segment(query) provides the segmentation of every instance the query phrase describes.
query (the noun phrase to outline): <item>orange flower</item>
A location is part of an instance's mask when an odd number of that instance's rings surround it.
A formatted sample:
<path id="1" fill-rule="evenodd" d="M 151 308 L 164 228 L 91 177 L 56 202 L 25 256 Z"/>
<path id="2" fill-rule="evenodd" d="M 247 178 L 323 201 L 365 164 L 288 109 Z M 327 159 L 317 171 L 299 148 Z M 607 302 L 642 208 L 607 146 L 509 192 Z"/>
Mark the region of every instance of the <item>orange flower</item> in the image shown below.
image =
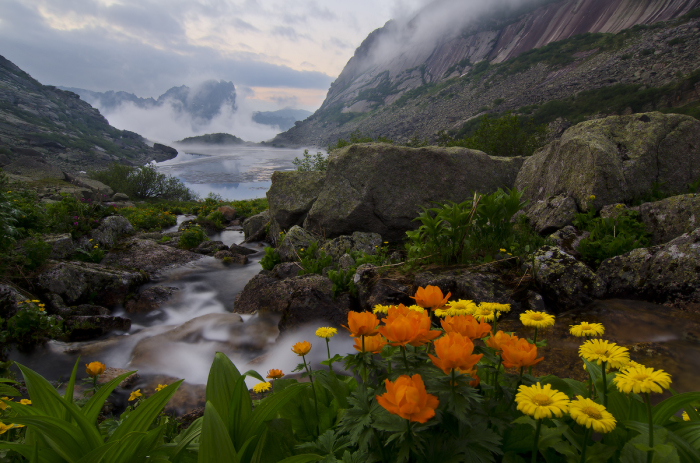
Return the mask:
<path id="1" fill-rule="evenodd" d="M 105 369 L 105 364 L 101 364 L 103 363 L 97 361 L 93 362 L 89 363 L 91 364 L 86 364 L 86 372 L 89 376 L 94 377 L 104 373 Z"/>
<path id="2" fill-rule="evenodd" d="M 369 337 L 365 337 L 364 344 L 365 352 L 370 352 L 375 354 L 379 354 L 383 349 L 387 342 L 383 336 L 373 336 Z M 353 347 L 359 352 L 363 352 L 362 345 L 362 338 L 360 337 L 355 338 L 355 343 Z"/>
<path id="3" fill-rule="evenodd" d="M 470 339 L 455 332 L 451 332 L 434 342 L 435 351 L 438 357 L 428 354 L 434 365 L 441 369 L 446 375 L 450 374 L 451 370 L 456 369 L 467 371 L 472 369 L 484 354 L 472 355 L 474 346 Z"/>
<path id="4" fill-rule="evenodd" d="M 498 352 L 502 351 L 504 345 L 508 344 L 512 344 L 518 341 L 519 338 L 515 335 L 510 335 L 503 332 L 499 330 L 496 334 L 490 333 L 490 337 L 485 341 L 486 345 L 494 349 Z"/>
<path id="5" fill-rule="evenodd" d="M 374 336 L 379 333 L 376 328 L 379 323 L 379 321 L 374 313 L 370 312 L 358 312 L 350 311 L 348 315 L 348 326 L 342 326 L 350 331 L 350 337 Z"/>
<path id="6" fill-rule="evenodd" d="M 435 415 L 434 409 L 439 405 L 438 397 L 426 392 L 424 384 L 419 374 L 416 374 L 411 377 L 404 375 L 399 376 L 394 383 L 386 379 L 385 384 L 387 391 L 385 394 L 376 396 L 377 402 L 390 413 L 395 414 L 410 421 L 415 421 L 420 423 L 424 423 Z"/>
<path id="7" fill-rule="evenodd" d="M 291 350 L 298 355 L 301 356 L 308 354 L 312 346 L 309 342 L 305 341 L 301 342 L 299 342 L 295 344 Z"/>
<path id="8" fill-rule="evenodd" d="M 536 360 L 537 353 L 537 349 L 536 345 L 532 344 L 521 338 L 514 343 L 506 344 L 502 345 L 502 354 L 503 364 L 505 368 L 520 367 L 527 367 L 535 365 L 544 359 L 541 357 Z"/>
<path id="9" fill-rule="evenodd" d="M 491 329 L 491 325 L 484 322 L 478 322 L 472 315 L 466 315 L 448 316 L 441 320 L 441 324 L 446 333 L 457 332 L 472 340 L 483 338 Z"/>
<path id="10" fill-rule="evenodd" d="M 439 287 L 429 285 L 424 288 L 420 287 L 416 290 L 415 296 L 410 298 L 415 299 L 417 305 L 426 308 L 432 308 L 432 309 L 441 307 L 445 305 L 451 294 L 450 291 L 443 299 L 443 294 Z"/>
<path id="11" fill-rule="evenodd" d="M 409 310 L 401 304 L 397 307 L 389 307 L 388 316 L 384 319 L 385 324 L 379 328 L 379 332 L 387 339 L 390 345 L 395 346 L 404 346 L 407 344 L 414 346 L 420 346 L 436 338 L 442 334 L 439 330 L 430 330 L 430 318 L 426 311 L 421 313 Z"/>
<path id="12" fill-rule="evenodd" d="M 280 378 L 284 376 L 282 370 L 276 369 L 270 369 L 267 373 L 266 379 L 267 378 L 272 379 L 276 379 Z"/>

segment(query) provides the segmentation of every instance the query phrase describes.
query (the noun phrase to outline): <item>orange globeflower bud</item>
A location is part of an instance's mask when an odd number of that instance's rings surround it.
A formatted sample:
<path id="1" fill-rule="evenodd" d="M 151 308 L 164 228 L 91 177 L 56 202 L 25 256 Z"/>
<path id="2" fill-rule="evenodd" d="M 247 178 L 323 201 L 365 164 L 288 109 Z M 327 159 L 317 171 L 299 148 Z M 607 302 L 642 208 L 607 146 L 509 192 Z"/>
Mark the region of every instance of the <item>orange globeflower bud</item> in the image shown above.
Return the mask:
<path id="1" fill-rule="evenodd" d="M 387 342 L 383 336 L 373 336 L 369 337 L 365 337 L 364 342 L 364 352 L 370 352 L 376 354 L 380 353 L 383 349 Z M 362 345 L 362 337 L 355 338 L 355 343 L 353 347 L 359 352 L 363 352 Z"/>
<path id="2" fill-rule="evenodd" d="M 426 392 L 424 384 L 419 374 L 416 374 L 411 377 L 404 375 L 399 376 L 394 383 L 386 379 L 385 384 L 387 392 L 381 396 L 377 395 L 376 400 L 381 406 L 391 413 L 412 421 L 424 423 L 435 415 L 435 410 L 439 404 L 438 398 L 435 396 Z"/>
<path id="3" fill-rule="evenodd" d="M 417 305 L 426 308 L 432 308 L 432 309 L 444 306 L 452 293 L 450 291 L 443 299 L 443 294 L 439 287 L 430 285 L 429 285 L 424 288 L 420 287 L 416 290 L 415 296 L 410 298 L 415 299 Z"/>
<path id="4" fill-rule="evenodd" d="M 520 338 L 517 342 L 503 345 L 502 348 L 502 354 L 503 364 L 505 368 L 520 367 L 528 367 L 533 366 L 543 360 L 543 357 L 536 359 L 537 353 L 537 348 L 535 344 L 530 344 L 527 340 Z"/>
<path id="5" fill-rule="evenodd" d="M 105 364 L 96 361 L 88 364 L 86 364 L 86 372 L 89 376 L 94 377 L 95 377 L 105 372 Z"/>
<path id="6" fill-rule="evenodd" d="M 441 320 L 441 324 L 445 332 L 457 332 L 472 340 L 483 338 L 491 329 L 491 325 L 484 322 L 480 322 L 470 315 L 466 315 L 448 316 Z"/>
<path id="7" fill-rule="evenodd" d="M 409 310 L 401 304 L 401 306 L 389 308 L 389 315 L 384 319 L 385 324 L 379 328 L 379 332 L 387 339 L 390 345 L 395 346 L 404 346 L 407 344 L 414 346 L 420 346 L 440 336 L 442 332 L 435 330 L 430 330 L 430 318 L 426 312 L 421 313 Z"/>
<path id="8" fill-rule="evenodd" d="M 266 379 L 267 378 L 272 379 L 276 379 L 280 378 L 284 376 L 282 370 L 278 369 L 270 369 L 267 373 Z"/>
<path id="9" fill-rule="evenodd" d="M 492 348 L 499 352 L 502 351 L 504 345 L 513 343 L 517 342 L 519 338 L 515 335 L 510 335 L 503 332 L 499 330 L 496 334 L 490 333 L 490 336 L 485 342 L 487 346 Z"/>
<path id="10" fill-rule="evenodd" d="M 374 313 L 370 312 L 360 312 L 350 311 L 348 314 L 348 326 L 342 326 L 350 331 L 350 337 L 371 336 L 378 334 L 377 325 L 379 325 L 379 321 Z"/>
<path id="11" fill-rule="evenodd" d="M 437 357 L 430 354 L 428 354 L 434 365 L 441 369 L 446 375 L 450 374 L 451 370 L 456 369 L 468 371 L 472 369 L 484 354 L 472 355 L 474 346 L 470 339 L 455 332 L 451 332 L 434 342 L 434 346 Z"/>
<path id="12" fill-rule="evenodd" d="M 313 345 L 306 341 L 302 341 L 304 342 L 299 342 L 295 344 L 291 350 L 296 354 L 300 356 L 304 356 L 304 355 L 308 354 L 312 346 Z"/>

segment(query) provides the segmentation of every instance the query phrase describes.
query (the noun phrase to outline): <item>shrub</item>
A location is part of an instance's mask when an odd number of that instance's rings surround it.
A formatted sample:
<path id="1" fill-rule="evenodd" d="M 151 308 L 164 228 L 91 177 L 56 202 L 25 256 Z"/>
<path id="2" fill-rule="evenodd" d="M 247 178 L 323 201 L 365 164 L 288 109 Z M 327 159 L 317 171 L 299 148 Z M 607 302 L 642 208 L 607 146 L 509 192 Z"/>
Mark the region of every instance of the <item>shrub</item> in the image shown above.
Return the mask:
<path id="1" fill-rule="evenodd" d="M 177 223 L 177 219 L 175 215 L 166 210 L 163 210 L 157 206 L 147 205 L 139 205 L 132 207 L 118 208 L 117 213 L 127 218 L 135 229 L 144 230 L 159 230 L 163 228 L 175 225 Z"/>
<path id="2" fill-rule="evenodd" d="M 141 167 L 132 167 L 114 163 L 109 166 L 106 170 L 90 172 L 89 176 L 106 184 L 116 191 L 125 193 L 131 197 L 144 199 L 153 198 L 187 201 L 196 199 L 198 194 L 187 188 L 179 179 L 158 172 L 156 167 L 151 164 Z"/>
<path id="3" fill-rule="evenodd" d="M 44 304 L 34 301 L 25 300 L 19 304 L 19 311 L 7 320 L 6 330 L 0 334 L 3 342 L 8 343 L 15 343 L 19 345 L 23 348 L 27 348 L 50 339 L 59 337 L 62 333 L 62 322 L 54 316 L 48 315 L 44 308 Z"/>
<path id="4" fill-rule="evenodd" d="M 318 251 L 318 245 L 316 242 L 312 242 L 306 249 L 299 250 L 300 264 L 302 268 L 298 275 L 311 274 L 322 274 L 323 269 L 333 265 L 333 261 L 332 257 L 327 255 L 324 251 Z"/>
<path id="5" fill-rule="evenodd" d="M 264 251 L 265 255 L 260 261 L 262 268 L 266 270 L 272 270 L 277 264 L 282 263 L 278 252 L 275 248 L 271 247 L 266 247 Z"/>
<path id="6" fill-rule="evenodd" d="M 317 152 L 313 157 L 306 148 L 303 153 L 303 159 L 295 158 L 292 162 L 296 167 L 297 171 L 305 172 L 312 171 L 326 171 L 328 159 L 323 156 L 322 152 Z"/>
<path id="7" fill-rule="evenodd" d="M 43 265 L 50 256 L 53 247 L 39 238 L 30 238 L 22 244 L 26 258 L 26 262 L 25 266 L 31 270 L 33 270 Z"/>
<path id="8" fill-rule="evenodd" d="M 8 187 L 4 173 L 0 169 L 0 252 L 11 246 L 20 235 L 20 231 L 17 227 L 21 215 L 21 211 L 13 205 L 12 197 L 10 197 L 11 191 L 6 190 Z"/>
<path id="9" fill-rule="evenodd" d="M 194 226 L 189 228 L 184 231 L 180 237 L 179 246 L 184 249 L 189 249 L 197 246 L 204 241 L 208 239 L 205 234 L 202 228 L 198 226 Z"/>

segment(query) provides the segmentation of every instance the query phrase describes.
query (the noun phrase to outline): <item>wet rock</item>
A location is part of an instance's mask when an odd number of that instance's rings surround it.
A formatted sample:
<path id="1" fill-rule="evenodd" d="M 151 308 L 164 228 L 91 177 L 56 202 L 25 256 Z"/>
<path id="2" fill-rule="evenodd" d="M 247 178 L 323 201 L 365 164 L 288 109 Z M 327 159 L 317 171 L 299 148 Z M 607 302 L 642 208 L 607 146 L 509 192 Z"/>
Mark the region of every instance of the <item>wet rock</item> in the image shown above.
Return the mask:
<path id="1" fill-rule="evenodd" d="M 214 254 L 214 258 L 221 260 L 225 258 L 232 258 L 233 255 L 230 251 L 226 250 L 220 250 L 222 251 L 218 251 Z"/>
<path id="2" fill-rule="evenodd" d="M 278 264 L 274 267 L 272 271 L 272 275 L 276 278 L 281 280 L 294 277 L 301 271 L 301 267 L 297 263 L 293 262 L 286 262 Z"/>
<path id="3" fill-rule="evenodd" d="M 409 285 L 399 281 L 386 279 L 382 279 L 379 275 L 375 267 L 370 264 L 362 264 L 357 270 L 354 278 L 361 310 L 370 311 L 378 304 L 385 305 L 396 305 L 401 304 L 408 305 L 412 305 L 415 301 L 409 297 L 411 289 Z"/>
<path id="4" fill-rule="evenodd" d="M 460 299 L 471 300 L 476 303 L 485 302 L 494 302 L 511 305 L 511 310 L 519 311 L 521 305 L 511 298 L 512 291 L 504 285 L 499 274 L 495 273 L 477 272 L 465 272 L 455 276 L 455 282 L 453 295 L 451 299 Z"/>
<path id="5" fill-rule="evenodd" d="M 97 384 L 104 384 L 132 370 L 128 370 L 110 367 L 106 367 L 104 372 L 98 377 Z M 119 383 L 118 387 L 125 388 L 130 388 L 141 378 L 137 373 L 132 373 Z"/>
<path id="6" fill-rule="evenodd" d="M 190 251 L 200 254 L 208 255 L 212 255 L 219 251 L 227 251 L 230 249 L 223 242 L 219 241 L 204 241 Z"/>
<path id="7" fill-rule="evenodd" d="M 621 203 L 613 204 L 604 206 L 600 211 L 600 218 L 610 218 L 614 219 L 617 218 L 625 213 L 629 212 L 631 209 L 626 206 L 625 204 Z"/>
<path id="8" fill-rule="evenodd" d="M 135 238 L 131 238 L 121 242 L 118 248 L 110 251 L 103 259 L 102 264 L 112 266 L 124 267 L 142 270 L 152 275 L 175 265 L 181 265 L 202 258 L 202 255 L 188 251 L 161 245 L 151 240 Z"/>
<path id="9" fill-rule="evenodd" d="M 98 228 L 92 231 L 90 235 L 96 243 L 108 249 L 114 247 L 119 236 L 126 234 L 131 234 L 135 232 L 134 228 L 126 218 L 122 216 L 112 216 L 104 218 Z"/>
<path id="10" fill-rule="evenodd" d="M 129 200 L 129 196 L 127 194 L 123 193 L 115 193 L 112 198 L 112 201 L 118 202 L 121 201 L 127 201 Z"/>
<path id="11" fill-rule="evenodd" d="M 257 253 L 258 251 L 242 246 L 235 244 L 231 244 L 228 249 L 232 254 L 236 254 L 245 255 L 245 256 Z"/>
<path id="12" fill-rule="evenodd" d="M 383 237 L 393 240 L 404 239 L 406 231 L 417 228 L 417 223 L 413 221 L 419 211 L 418 205 L 428 205 L 432 201 L 450 200 L 460 202 L 472 196 L 473 192 L 490 193 L 501 187 L 511 187 L 524 158 L 501 158 L 491 157 L 482 152 L 461 148 L 446 148 L 426 147 L 417 149 L 385 144 L 355 144 L 334 152 L 329 161 L 325 181 L 303 224 L 305 229 L 331 238 L 357 231 L 378 233 Z M 268 193 L 271 211 L 274 194 L 272 188 Z"/>
<path id="13" fill-rule="evenodd" d="M 523 198 L 532 201 L 543 200 L 549 197 L 564 194 L 574 199 L 579 210 L 585 211 L 592 207 L 598 209 L 605 205 L 630 201 L 651 190 L 654 182 L 661 182 L 671 191 L 683 191 L 688 183 L 696 181 L 700 176 L 700 121 L 686 115 L 653 112 L 640 115 L 614 116 L 583 122 L 566 130 L 559 140 L 554 141 L 525 160 L 515 182 L 516 189 L 525 191 Z"/>
<path id="14" fill-rule="evenodd" d="M 584 306 L 589 303 L 604 296 L 606 287 L 604 281 L 595 274 L 591 269 L 557 246 L 544 246 L 534 253 L 534 269 L 531 270 L 544 298 L 549 301 L 560 311 Z"/>
<path id="15" fill-rule="evenodd" d="M 75 251 L 75 246 L 71 236 L 68 232 L 64 234 L 43 235 L 42 237 L 43 241 L 51 245 L 52 249 L 50 259 L 68 259 Z"/>
<path id="16" fill-rule="evenodd" d="M 542 312 L 547 312 L 545 303 L 543 298 L 540 294 L 533 291 L 527 291 L 527 310 Z"/>
<path id="17" fill-rule="evenodd" d="M 633 250 L 623 255 L 604 260 L 597 273 L 600 278 L 608 284 L 608 297 L 623 297 L 641 298 L 651 301 L 676 303 L 691 302 L 700 302 L 700 227 L 691 233 L 684 234 L 666 244 Z"/>
<path id="18" fill-rule="evenodd" d="M 111 311 L 104 307 L 96 305 L 90 304 L 83 304 L 76 306 L 65 309 L 61 316 L 65 317 L 72 316 L 107 316 L 111 315 Z"/>
<path id="19" fill-rule="evenodd" d="M 220 206 L 217 210 L 222 213 L 222 214 L 227 222 L 229 222 L 235 219 L 236 215 L 236 211 L 233 207 L 227 206 Z"/>
<path id="20" fill-rule="evenodd" d="M 382 244 L 382 236 L 376 233 L 359 232 L 355 232 L 351 235 L 345 235 L 326 241 L 320 248 L 320 250 L 331 256 L 335 262 L 339 262 L 339 260 L 344 254 L 354 252 L 363 252 L 367 254 L 374 255 Z"/>
<path id="21" fill-rule="evenodd" d="M 579 259 L 580 255 L 577 249 L 581 240 L 588 238 L 590 236 L 590 232 L 586 231 L 581 231 L 570 225 L 569 225 L 554 233 L 548 238 L 552 241 L 565 252 L 577 259 Z"/>
<path id="22" fill-rule="evenodd" d="M 656 245 L 668 242 L 686 233 L 690 233 L 700 226 L 700 194 L 687 194 L 667 198 L 660 201 L 645 203 L 636 208 L 639 213 L 639 218 L 646 228 L 652 235 L 651 240 L 652 244 Z"/>
<path id="23" fill-rule="evenodd" d="M 439 274 L 430 272 L 422 272 L 415 276 L 414 284 L 416 287 L 421 287 L 425 288 L 429 285 L 439 287 L 445 297 L 449 291 L 452 295 L 451 299 L 454 299 L 455 285 L 455 277 L 454 273 L 448 272 Z"/>
<path id="24" fill-rule="evenodd" d="M 339 267 L 342 270 L 347 270 L 354 266 L 355 265 L 355 261 L 348 253 L 342 255 L 338 261 Z"/>
<path id="25" fill-rule="evenodd" d="M 262 212 L 245 219 L 242 225 L 246 242 L 247 241 L 262 241 L 265 237 L 265 227 L 270 221 L 270 213 L 268 209 Z"/>
<path id="26" fill-rule="evenodd" d="M 230 257 L 226 258 L 225 264 L 226 263 L 231 264 L 235 264 L 244 265 L 248 263 L 249 263 L 248 257 L 244 255 L 238 254 L 232 254 Z"/>
<path id="27" fill-rule="evenodd" d="M 70 342 L 90 340 L 107 334 L 113 331 L 128 331 L 131 326 L 131 320 L 125 318 L 110 316 L 73 316 L 64 319 L 64 328 L 67 333 L 67 337 Z"/>
<path id="28" fill-rule="evenodd" d="M 101 264 L 82 262 L 60 262 L 37 276 L 37 285 L 45 292 L 57 294 L 68 304 L 74 304 L 79 302 L 91 300 L 102 305 L 111 306 L 122 303 L 128 294 L 147 281 L 148 277 L 140 272 L 112 268 Z"/>
<path id="29" fill-rule="evenodd" d="M 282 231 L 289 230 L 295 225 L 302 226 L 305 218 L 322 189 L 326 176 L 325 172 L 310 172 L 288 171 L 284 172 L 276 171 L 271 178 L 271 186 L 267 193 L 267 197 L 269 205 L 270 219 L 275 225 L 275 229 Z"/>
<path id="30" fill-rule="evenodd" d="M 177 293 L 178 288 L 174 287 L 162 286 L 158 285 L 156 286 L 152 286 L 143 290 L 126 302 L 125 309 L 127 313 L 148 313 L 159 308 L 164 304 L 170 302 Z"/>
<path id="31" fill-rule="evenodd" d="M 20 293 L 20 290 L 9 283 L 0 284 L 0 318 L 7 320 L 14 315 L 19 309 L 19 304 L 23 301 L 28 299 Z M 32 297 L 30 300 L 35 298 Z"/>
<path id="32" fill-rule="evenodd" d="M 290 295 L 288 305 L 284 311 L 278 325 L 279 331 L 283 332 L 309 322 L 316 321 L 340 328 L 342 324 L 346 324 L 348 312 L 352 309 L 353 305 L 349 293 L 341 294 L 334 300 L 332 296 L 332 283 L 328 278 L 318 275 L 305 275 L 286 280 L 294 282 L 293 291 Z"/>
<path id="33" fill-rule="evenodd" d="M 526 213 L 533 228 L 539 233 L 544 235 L 549 234 L 566 226 L 571 224 L 578 212 L 575 201 L 571 198 L 565 195 L 558 195 L 560 196 L 551 197 L 544 200 L 538 201 L 529 207 Z"/>
<path id="34" fill-rule="evenodd" d="M 281 260 L 284 262 L 298 261 L 299 259 L 298 255 L 301 249 L 308 249 L 312 243 L 320 241 L 319 239 L 304 229 L 296 225 L 287 232 L 283 241 L 279 245 L 277 249 Z"/>

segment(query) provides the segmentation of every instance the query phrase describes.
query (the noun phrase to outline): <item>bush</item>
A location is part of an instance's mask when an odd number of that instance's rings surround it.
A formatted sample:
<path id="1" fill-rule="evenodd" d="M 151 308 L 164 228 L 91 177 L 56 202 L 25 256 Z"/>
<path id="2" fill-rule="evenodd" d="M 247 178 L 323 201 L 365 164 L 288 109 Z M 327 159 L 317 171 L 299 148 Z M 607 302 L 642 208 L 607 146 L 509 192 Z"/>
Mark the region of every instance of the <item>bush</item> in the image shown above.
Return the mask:
<path id="1" fill-rule="evenodd" d="M 0 252 L 10 247 L 21 234 L 19 229 L 17 228 L 19 220 L 22 214 L 20 210 L 13 205 L 12 198 L 8 195 L 12 192 L 7 190 L 8 187 L 5 174 L 0 169 Z"/>
<path id="2" fill-rule="evenodd" d="M 44 305 L 38 301 L 25 300 L 19 304 L 19 309 L 16 314 L 9 318 L 7 321 L 6 329 L 0 333 L 0 340 L 4 343 L 15 343 L 19 345 L 23 348 L 27 348 L 50 339 L 59 337 L 62 333 L 62 323 L 56 317 L 48 315 L 45 310 Z"/>
<path id="3" fill-rule="evenodd" d="M 261 266 L 265 270 L 272 270 L 277 264 L 282 263 L 278 252 L 275 248 L 271 247 L 266 247 L 264 251 L 265 255 L 260 261 Z"/>
<path id="4" fill-rule="evenodd" d="M 198 226 L 194 226 L 185 230 L 180 237 L 179 246 L 184 249 L 190 249 L 197 246 L 204 241 L 208 240 L 202 228 Z"/>
<path id="5" fill-rule="evenodd" d="M 300 264 L 302 268 L 298 275 L 313 274 L 322 274 L 323 269 L 333 265 L 333 261 L 332 257 L 327 255 L 322 251 L 318 251 L 318 245 L 316 242 L 312 242 L 306 249 L 299 250 Z"/>
<path id="6" fill-rule="evenodd" d="M 26 258 L 25 266 L 31 270 L 33 270 L 42 266 L 50 256 L 52 251 L 52 246 L 39 238 L 30 238 L 22 244 Z"/>
<path id="7" fill-rule="evenodd" d="M 168 211 L 157 206 L 149 205 L 138 205 L 134 207 L 126 207 L 117 209 L 117 213 L 127 218 L 134 228 L 140 230 L 158 230 L 175 225 L 177 222 L 176 216 Z"/>
<path id="8" fill-rule="evenodd" d="M 150 164 L 140 168 L 114 163 L 105 170 L 91 172 L 89 176 L 109 186 L 116 191 L 124 193 L 133 198 L 149 199 L 150 198 L 189 201 L 197 198 L 197 194 L 188 188 L 178 178 L 159 173 L 154 165 Z"/>
<path id="9" fill-rule="evenodd" d="M 312 171 L 326 171 L 328 159 L 323 156 L 322 152 L 317 152 L 313 157 L 306 148 L 303 153 L 303 159 L 295 158 L 292 162 L 296 167 L 297 171 L 305 172 Z"/>

